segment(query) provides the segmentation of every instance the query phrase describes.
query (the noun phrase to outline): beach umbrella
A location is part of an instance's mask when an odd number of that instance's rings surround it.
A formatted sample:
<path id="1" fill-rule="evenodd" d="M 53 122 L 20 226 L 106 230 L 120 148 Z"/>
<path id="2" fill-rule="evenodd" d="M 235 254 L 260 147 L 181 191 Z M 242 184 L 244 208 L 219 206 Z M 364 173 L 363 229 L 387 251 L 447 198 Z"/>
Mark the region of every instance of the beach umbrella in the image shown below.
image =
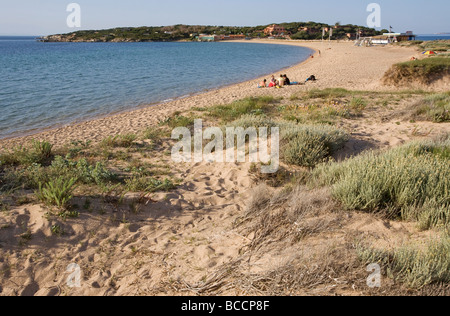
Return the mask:
<path id="1" fill-rule="evenodd" d="M 433 51 L 426 51 L 421 54 L 428 55 L 434 55 L 437 53 Z"/>

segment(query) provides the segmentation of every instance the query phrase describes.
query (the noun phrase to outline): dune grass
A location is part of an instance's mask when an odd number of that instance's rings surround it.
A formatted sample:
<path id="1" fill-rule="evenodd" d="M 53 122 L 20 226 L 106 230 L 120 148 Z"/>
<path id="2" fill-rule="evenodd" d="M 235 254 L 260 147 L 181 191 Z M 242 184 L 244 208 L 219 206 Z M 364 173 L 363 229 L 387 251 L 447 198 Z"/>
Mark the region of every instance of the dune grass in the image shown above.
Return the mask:
<path id="1" fill-rule="evenodd" d="M 439 41 L 426 41 L 419 44 L 420 46 L 420 50 L 427 51 L 429 50 L 439 52 L 446 52 L 450 50 L 450 40 L 441 40 Z"/>
<path id="2" fill-rule="evenodd" d="M 67 207 L 73 197 L 74 186 L 77 180 L 76 178 L 67 179 L 63 177 L 59 177 L 50 181 L 44 185 L 40 184 L 38 189 L 36 192 L 36 197 L 43 203 L 51 206 L 55 206 L 61 209 Z"/>
<path id="3" fill-rule="evenodd" d="M 130 148 L 137 139 L 137 135 L 131 133 L 129 134 L 120 135 L 114 136 L 110 136 L 106 138 L 101 142 L 100 146 L 106 148 L 120 148 L 118 147 L 126 148 Z"/>
<path id="4" fill-rule="evenodd" d="M 281 148 L 283 160 L 289 164 L 305 167 L 313 167 L 323 162 L 344 146 L 349 139 L 349 135 L 344 131 L 329 125 L 324 125 L 298 124 L 287 122 L 279 123 L 281 134 Z"/>
<path id="5" fill-rule="evenodd" d="M 357 250 L 358 256 L 361 261 L 366 264 L 378 263 L 383 267 L 387 275 L 395 280 L 403 283 L 412 288 L 421 288 L 428 285 L 437 284 L 445 284 L 450 282 L 450 237 L 444 236 L 438 240 L 432 240 L 422 244 L 409 244 L 393 250 L 381 250 L 370 247 L 358 245 Z"/>
<path id="6" fill-rule="evenodd" d="M 271 109 L 271 105 L 272 105 L 278 102 L 278 100 L 271 96 L 267 96 L 263 97 L 256 97 L 246 98 L 242 100 L 236 101 L 228 105 L 220 105 L 209 108 L 207 110 L 208 115 L 214 118 L 220 119 L 222 123 L 228 123 L 236 120 L 245 115 L 260 115 L 269 112 Z"/>
<path id="7" fill-rule="evenodd" d="M 337 98 L 341 98 L 346 97 L 353 94 L 352 93 L 352 92 L 348 90 L 341 88 L 327 88 L 325 89 L 313 89 L 309 91 L 306 92 L 303 96 L 304 99 L 322 99 Z"/>
<path id="8" fill-rule="evenodd" d="M 42 164 L 48 163 L 50 159 L 51 160 L 53 153 L 52 154 L 53 145 L 46 141 L 42 141 L 32 140 L 28 147 L 20 146 L 16 147 L 11 150 L 0 153 L 0 166 L 25 165 L 31 165 L 35 163 Z"/>
<path id="9" fill-rule="evenodd" d="M 244 115 L 227 126 L 240 127 L 245 129 L 253 127 L 256 128 L 265 127 L 269 128 L 268 132 L 270 133 L 272 127 L 279 127 L 281 146 L 281 156 L 284 161 L 289 164 L 305 167 L 313 167 L 319 163 L 323 162 L 344 146 L 350 137 L 345 131 L 329 125 L 321 124 L 298 124 L 294 122 L 286 121 L 277 121 L 265 116 L 251 115 Z"/>
<path id="10" fill-rule="evenodd" d="M 371 212 L 384 212 L 391 215 L 395 215 L 405 220 L 412 220 L 419 221 L 420 226 L 424 229 L 436 226 L 447 226 L 450 221 L 450 139 L 448 135 L 439 140 L 412 143 L 383 153 L 370 152 L 341 163 L 329 163 L 319 166 L 312 174 L 312 183 L 321 186 L 327 185 L 332 186 L 333 196 L 347 208 Z"/>
<path id="11" fill-rule="evenodd" d="M 435 56 L 437 57 L 432 57 L 421 60 L 410 61 L 393 65 L 386 73 L 383 79 L 384 83 L 397 86 L 404 84 L 417 82 L 423 84 L 429 84 L 446 76 L 450 75 L 450 58 Z"/>
<path id="12" fill-rule="evenodd" d="M 426 120 L 432 121 L 436 123 L 450 122 L 450 92 L 446 93 L 429 95 L 425 97 L 421 100 L 412 105 L 413 111 L 413 117 L 418 118 L 422 117 Z"/>

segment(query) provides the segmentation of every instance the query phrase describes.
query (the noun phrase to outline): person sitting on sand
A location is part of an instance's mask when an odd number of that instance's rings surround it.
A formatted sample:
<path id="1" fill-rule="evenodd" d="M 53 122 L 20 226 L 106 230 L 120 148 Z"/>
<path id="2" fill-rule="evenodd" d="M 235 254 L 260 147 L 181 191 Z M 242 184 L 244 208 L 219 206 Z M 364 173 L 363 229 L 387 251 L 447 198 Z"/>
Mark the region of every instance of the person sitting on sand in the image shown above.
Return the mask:
<path id="1" fill-rule="evenodd" d="M 267 86 L 267 81 L 265 78 L 263 82 L 262 80 L 262 82 L 258 84 L 258 88 L 266 88 Z"/>
<path id="2" fill-rule="evenodd" d="M 285 80 L 283 75 L 279 75 L 281 76 L 277 79 L 277 83 L 279 87 L 283 87 L 285 84 Z"/>
<path id="3" fill-rule="evenodd" d="M 286 74 L 283 76 L 285 81 L 285 85 L 291 85 L 291 81 L 290 80 L 287 76 Z"/>
<path id="4" fill-rule="evenodd" d="M 274 76 L 272 74 L 271 82 L 270 82 L 268 87 L 270 88 L 273 87 L 277 86 L 277 82 Z"/>

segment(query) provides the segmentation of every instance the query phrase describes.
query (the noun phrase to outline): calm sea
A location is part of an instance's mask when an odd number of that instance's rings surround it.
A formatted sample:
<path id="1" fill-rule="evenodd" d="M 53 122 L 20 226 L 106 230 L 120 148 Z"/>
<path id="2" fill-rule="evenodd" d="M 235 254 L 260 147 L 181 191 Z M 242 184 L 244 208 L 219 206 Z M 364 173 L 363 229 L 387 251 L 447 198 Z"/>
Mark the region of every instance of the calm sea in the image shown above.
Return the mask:
<path id="1" fill-rule="evenodd" d="M 450 40 L 450 34 L 446 35 L 418 35 L 416 39 L 416 40 L 427 41 L 444 40 Z"/>
<path id="2" fill-rule="evenodd" d="M 312 51 L 306 48 L 280 45 L 269 45 L 250 43 L 40 43 L 29 37 L 0 37 L 0 138 L 16 136 L 45 128 L 86 120 L 95 117 L 132 109 L 149 104 L 164 102 L 172 99 L 238 82 L 246 81 L 271 73 L 298 63 L 308 58 Z"/>

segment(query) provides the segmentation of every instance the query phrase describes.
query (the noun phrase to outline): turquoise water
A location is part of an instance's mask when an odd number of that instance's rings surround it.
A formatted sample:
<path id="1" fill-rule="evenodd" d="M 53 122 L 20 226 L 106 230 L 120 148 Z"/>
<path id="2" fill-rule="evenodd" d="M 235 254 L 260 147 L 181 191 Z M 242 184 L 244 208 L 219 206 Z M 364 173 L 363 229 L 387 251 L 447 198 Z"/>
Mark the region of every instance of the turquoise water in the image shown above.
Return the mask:
<path id="1" fill-rule="evenodd" d="M 12 38 L 0 37 L 0 138 L 16 136 L 46 128 L 85 120 L 95 117 L 132 109 L 145 105 L 167 101 L 172 99 L 238 82 L 242 82 L 271 73 L 298 63 L 308 58 L 312 51 L 306 48 L 280 45 L 269 45 L 250 43 L 40 43 L 31 38 Z"/>

